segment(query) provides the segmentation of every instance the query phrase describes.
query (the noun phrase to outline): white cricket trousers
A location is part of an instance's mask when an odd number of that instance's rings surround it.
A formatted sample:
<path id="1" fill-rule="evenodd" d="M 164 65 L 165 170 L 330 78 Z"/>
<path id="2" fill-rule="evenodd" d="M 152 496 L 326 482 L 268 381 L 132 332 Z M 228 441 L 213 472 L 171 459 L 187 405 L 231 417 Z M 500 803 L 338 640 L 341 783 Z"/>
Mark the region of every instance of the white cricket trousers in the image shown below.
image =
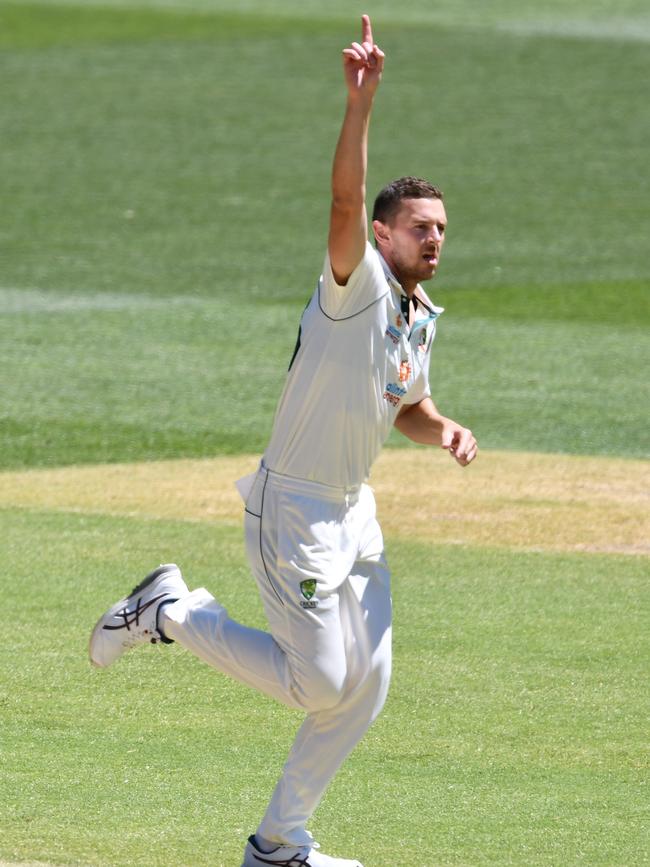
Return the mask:
<path id="1" fill-rule="evenodd" d="M 382 534 L 376 519 L 373 493 L 367 485 L 344 489 L 278 475 L 261 466 L 246 499 L 245 534 L 247 552 L 269 623 L 269 633 L 246 627 L 229 618 L 227 611 L 203 588 L 164 609 L 163 628 L 167 635 L 218 670 L 306 714 L 258 832 L 269 841 L 297 845 L 315 843 L 305 827 L 336 771 L 380 712 L 388 690 L 391 662 L 391 605 L 389 573 L 384 555 Z"/>

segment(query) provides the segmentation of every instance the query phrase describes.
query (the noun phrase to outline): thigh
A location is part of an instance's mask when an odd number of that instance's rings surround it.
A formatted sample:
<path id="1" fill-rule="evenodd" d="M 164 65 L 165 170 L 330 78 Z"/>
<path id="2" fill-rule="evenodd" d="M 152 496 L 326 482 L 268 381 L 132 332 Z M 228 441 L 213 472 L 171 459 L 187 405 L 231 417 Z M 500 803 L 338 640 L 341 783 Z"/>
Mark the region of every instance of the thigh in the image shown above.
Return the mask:
<path id="1" fill-rule="evenodd" d="M 386 559 L 382 532 L 376 517 L 376 508 L 373 492 L 368 486 L 364 486 L 360 499 L 359 508 L 358 548 L 355 560 L 350 569 L 348 581 L 353 596 L 356 600 L 366 622 L 376 620 L 378 624 L 369 623 L 376 629 L 380 630 L 390 624 L 391 614 L 391 601 L 390 570 Z"/>
<path id="2" fill-rule="evenodd" d="M 372 670 L 382 669 L 386 680 L 390 674 L 392 627 L 392 604 L 389 567 L 385 556 L 382 532 L 375 516 L 374 496 L 368 488 L 364 511 L 364 525 L 359 537 L 359 551 L 341 596 L 341 616 L 348 649 L 348 669 L 356 671 L 356 680 L 361 680 Z"/>
<path id="3" fill-rule="evenodd" d="M 268 477 L 262 474 L 247 501 L 245 529 L 247 553 L 259 590 L 272 635 L 286 655 L 297 685 L 305 694 L 318 695 L 321 701 L 334 703 L 343 688 L 347 674 L 345 635 L 341 620 L 340 591 L 354 562 L 356 549 L 350 550 L 350 526 L 345 520 L 345 505 L 292 493 L 268 483 Z"/>

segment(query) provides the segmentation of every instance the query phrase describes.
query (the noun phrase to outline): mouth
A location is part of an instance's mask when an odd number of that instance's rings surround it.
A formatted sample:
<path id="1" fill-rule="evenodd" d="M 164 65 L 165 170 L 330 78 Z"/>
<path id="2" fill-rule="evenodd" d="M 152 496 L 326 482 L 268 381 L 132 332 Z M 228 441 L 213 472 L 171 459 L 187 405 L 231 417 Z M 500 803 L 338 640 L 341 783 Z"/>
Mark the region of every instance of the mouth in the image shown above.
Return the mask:
<path id="1" fill-rule="evenodd" d="M 438 263 L 438 257 L 437 252 L 424 253 L 423 257 L 424 261 L 431 267 L 436 267 Z"/>

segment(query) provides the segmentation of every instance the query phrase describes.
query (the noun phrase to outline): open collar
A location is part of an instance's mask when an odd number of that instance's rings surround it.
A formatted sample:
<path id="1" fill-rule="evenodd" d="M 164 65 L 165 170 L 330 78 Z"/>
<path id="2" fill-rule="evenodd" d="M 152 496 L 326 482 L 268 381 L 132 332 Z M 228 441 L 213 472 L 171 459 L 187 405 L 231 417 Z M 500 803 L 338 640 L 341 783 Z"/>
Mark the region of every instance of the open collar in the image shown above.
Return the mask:
<path id="1" fill-rule="evenodd" d="M 420 284 L 418 284 L 414 294 L 417 302 L 416 309 L 416 318 L 417 316 L 417 307 L 422 306 L 428 312 L 427 319 L 435 318 L 439 315 L 444 312 L 444 308 L 434 305 Z M 379 250 L 376 251 L 383 269 L 387 281 L 391 287 L 400 297 L 405 296 L 406 298 L 406 293 L 402 286 L 392 272 Z"/>

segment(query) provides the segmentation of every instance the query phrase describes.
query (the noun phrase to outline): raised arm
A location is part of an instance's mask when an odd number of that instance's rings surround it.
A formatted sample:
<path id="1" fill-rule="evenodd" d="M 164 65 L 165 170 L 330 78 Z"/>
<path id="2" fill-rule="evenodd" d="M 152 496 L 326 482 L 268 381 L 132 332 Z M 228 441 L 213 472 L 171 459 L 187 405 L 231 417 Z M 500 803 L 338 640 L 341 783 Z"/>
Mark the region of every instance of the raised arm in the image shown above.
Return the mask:
<path id="1" fill-rule="evenodd" d="M 363 257 L 368 235 L 365 199 L 366 187 L 368 128 L 374 96 L 381 78 L 384 62 L 384 54 L 374 42 L 369 15 L 362 15 L 362 43 L 354 42 L 342 52 L 347 94 L 346 110 L 334 158 L 332 174 L 332 198 L 328 246 L 332 270 L 337 283 L 344 285 Z"/>

